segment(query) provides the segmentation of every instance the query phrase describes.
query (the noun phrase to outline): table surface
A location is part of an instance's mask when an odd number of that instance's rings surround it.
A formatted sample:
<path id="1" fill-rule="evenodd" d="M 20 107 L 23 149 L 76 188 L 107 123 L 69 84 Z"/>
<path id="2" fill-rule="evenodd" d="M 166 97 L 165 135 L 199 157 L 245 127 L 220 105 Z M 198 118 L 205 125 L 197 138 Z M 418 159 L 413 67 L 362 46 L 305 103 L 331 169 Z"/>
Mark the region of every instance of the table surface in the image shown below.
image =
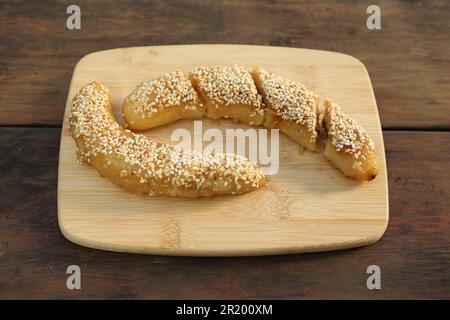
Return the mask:
<path id="1" fill-rule="evenodd" d="M 450 298 L 450 105 L 450 3 L 446 1 L 380 1 L 382 30 L 366 29 L 367 4 L 356 1 L 222 1 L 178 1 L 162 2 L 125 0 L 117 2 L 77 0 L 82 12 L 81 30 L 68 30 L 65 25 L 67 3 L 55 0 L 46 2 L 28 1 L 1 1 L 0 6 L 0 127 L 1 168 L 0 185 L 2 192 L 0 222 L 0 299 L 29 298 L 143 298 L 147 299 L 196 298 L 232 299 L 253 298 L 355 298 L 364 299 L 417 298 Z M 57 169 L 62 117 L 72 71 L 77 61 L 90 52 L 118 47 L 188 43 L 227 43 L 287 46 L 337 51 L 355 56 L 365 64 L 370 74 L 378 103 L 385 142 L 389 182 L 390 224 L 381 241 L 367 247 L 334 252 L 281 256 L 229 258 L 201 258 L 150 256 L 107 252 L 80 247 L 66 240 L 59 231 L 57 216 Z M 82 290 L 66 289 L 66 267 L 79 264 L 82 274 Z M 368 290 L 366 269 L 369 265 L 377 265 L 381 268 L 382 290 Z"/>

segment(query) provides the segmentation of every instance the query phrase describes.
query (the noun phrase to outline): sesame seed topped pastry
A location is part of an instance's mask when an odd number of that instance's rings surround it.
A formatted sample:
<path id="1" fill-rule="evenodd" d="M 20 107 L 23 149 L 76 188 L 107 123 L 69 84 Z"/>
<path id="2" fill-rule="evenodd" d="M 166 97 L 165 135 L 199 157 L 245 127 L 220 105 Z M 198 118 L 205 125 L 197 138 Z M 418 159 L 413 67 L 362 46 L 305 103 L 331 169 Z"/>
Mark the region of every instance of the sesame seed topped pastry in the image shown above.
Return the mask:
<path id="1" fill-rule="evenodd" d="M 179 150 L 172 146 L 150 140 L 146 136 L 134 133 L 121 127 L 115 120 L 111 110 L 111 97 L 110 92 L 105 86 L 98 82 L 92 82 L 81 89 L 74 98 L 68 115 L 69 123 L 69 130 L 77 145 L 77 154 L 80 161 L 89 164 L 98 170 L 102 176 L 106 177 L 122 188 L 134 193 L 154 195 L 167 195 L 192 198 L 201 197 L 207 197 L 223 194 L 237 194 L 247 192 L 258 188 L 264 185 L 266 179 L 257 165 L 243 157 L 231 154 L 200 153 L 193 151 Z"/>
<path id="2" fill-rule="evenodd" d="M 324 156 L 336 167 L 342 171 L 347 176 L 360 181 L 375 179 L 378 170 L 374 150 L 374 145 L 367 133 L 353 118 L 344 114 L 338 105 L 325 99 L 325 116 L 324 114 L 325 129 L 327 133 L 327 139 L 324 152 Z"/>
<path id="3" fill-rule="evenodd" d="M 190 77 L 196 90 L 199 92 L 206 105 L 206 116 L 213 119 L 224 118 L 229 118 L 236 121 L 240 121 L 252 125 L 261 125 L 264 119 L 264 108 L 260 94 L 258 93 L 250 72 L 243 67 L 239 66 L 232 67 L 214 66 L 212 67 L 199 67 L 190 73 Z"/>
<path id="4" fill-rule="evenodd" d="M 253 77 L 257 87 L 263 98 L 263 101 L 266 107 L 266 114 L 264 126 L 268 128 L 277 128 L 302 146 L 312 151 L 318 151 L 318 147 L 317 143 L 318 137 L 318 113 L 319 97 L 300 84 L 283 78 L 260 68 L 256 68 L 253 72 Z"/>
<path id="5" fill-rule="evenodd" d="M 194 119 L 202 118 L 205 113 L 205 108 L 189 79 L 181 71 L 176 71 L 164 75 L 157 79 L 143 82 L 125 99 L 122 112 L 125 120 L 129 128 L 135 130 L 145 130 L 166 124 L 183 118 Z"/>

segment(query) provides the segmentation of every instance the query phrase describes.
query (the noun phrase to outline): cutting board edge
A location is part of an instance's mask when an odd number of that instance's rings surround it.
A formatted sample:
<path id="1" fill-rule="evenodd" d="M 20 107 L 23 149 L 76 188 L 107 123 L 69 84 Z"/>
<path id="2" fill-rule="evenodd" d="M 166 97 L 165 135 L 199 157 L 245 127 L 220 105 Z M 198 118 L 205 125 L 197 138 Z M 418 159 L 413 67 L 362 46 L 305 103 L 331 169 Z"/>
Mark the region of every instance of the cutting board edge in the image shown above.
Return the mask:
<path id="1" fill-rule="evenodd" d="M 303 245 L 295 246 L 265 248 L 254 248 L 256 247 L 226 249 L 222 250 L 214 249 L 209 249 L 181 248 L 174 249 L 158 247 L 145 247 L 137 248 L 136 246 L 116 245 L 118 244 L 89 240 L 72 233 L 64 227 L 66 225 L 61 222 L 61 218 L 58 211 L 58 221 L 60 229 L 66 239 L 75 244 L 93 249 L 114 252 L 140 254 L 153 255 L 174 256 L 187 257 L 185 256 L 200 257 L 232 257 L 255 256 L 261 256 L 280 255 L 335 251 L 362 247 L 370 245 L 381 239 L 387 229 L 388 223 L 388 219 L 379 219 L 380 225 L 375 226 L 378 232 L 368 237 L 362 237 L 354 239 L 350 241 L 343 241 L 334 243 L 302 246 Z"/>

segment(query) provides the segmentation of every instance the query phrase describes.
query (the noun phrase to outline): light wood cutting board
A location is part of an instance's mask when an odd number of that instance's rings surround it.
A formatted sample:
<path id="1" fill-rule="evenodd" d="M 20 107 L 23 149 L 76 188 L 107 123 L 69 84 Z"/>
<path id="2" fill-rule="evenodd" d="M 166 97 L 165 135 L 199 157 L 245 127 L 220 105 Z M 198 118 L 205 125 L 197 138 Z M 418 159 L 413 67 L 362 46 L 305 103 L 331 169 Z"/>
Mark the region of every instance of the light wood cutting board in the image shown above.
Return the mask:
<path id="1" fill-rule="evenodd" d="M 359 183 L 345 177 L 335 169 L 319 154 L 306 151 L 301 155 L 298 145 L 280 133 L 280 166 L 278 174 L 269 176 L 268 187 L 239 196 L 225 196 L 194 200 L 166 197 L 148 197 L 127 193 L 99 175 L 95 169 L 76 163 L 75 145 L 67 130 L 67 120 L 65 116 L 61 139 L 58 188 L 58 213 L 60 228 L 67 239 L 84 246 L 113 251 L 171 255 L 214 256 L 267 255 L 333 250 L 372 244 L 383 235 L 388 223 L 388 191 L 384 147 L 376 101 L 367 71 L 360 61 L 348 55 L 323 51 L 276 47 L 229 45 L 181 45 L 177 46 L 157 46 L 116 49 L 92 53 L 81 59 L 75 68 L 67 99 L 66 112 L 75 93 L 85 84 L 98 79 L 112 90 L 114 111 L 119 122 L 123 123 L 120 113 L 121 103 L 139 82 L 155 78 L 167 72 L 178 70 L 187 72 L 198 66 L 219 64 L 229 65 L 261 66 L 286 78 L 303 83 L 322 97 L 328 97 L 342 106 L 345 112 L 357 118 L 374 140 L 380 169 L 377 178 L 371 182 Z M 146 132 L 149 137 L 171 144 L 170 135 L 177 128 L 193 129 L 193 121 L 184 120 Z M 224 120 L 214 121 L 203 119 L 203 130 L 210 128 L 250 128 L 246 125 Z"/>

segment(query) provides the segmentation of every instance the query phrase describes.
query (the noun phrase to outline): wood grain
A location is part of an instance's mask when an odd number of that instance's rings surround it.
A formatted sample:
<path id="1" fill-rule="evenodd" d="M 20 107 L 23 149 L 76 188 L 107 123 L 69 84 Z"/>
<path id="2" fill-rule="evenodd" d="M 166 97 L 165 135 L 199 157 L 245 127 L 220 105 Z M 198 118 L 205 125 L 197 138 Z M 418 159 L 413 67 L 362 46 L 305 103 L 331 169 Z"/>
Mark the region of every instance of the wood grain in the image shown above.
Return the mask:
<path id="1" fill-rule="evenodd" d="M 70 86 L 67 107 L 71 106 L 72 98 L 81 87 L 94 79 L 100 81 L 113 91 L 113 111 L 120 120 L 122 102 L 138 83 L 174 70 L 189 71 L 200 65 L 257 65 L 289 79 L 303 83 L 313 91 L 342 105 L 346 113 L 356 117 L 375 142 L 379 171 L 376 179 L 367 183 L 360 183 L 345 177 L 327 162 L 321 154 L 309 152 L 299 155 L 299 145 L 283 134 L 279 141 L 279 151 L 272 155 L 273 161 L 279 162 L 279 172 L 268 177 L 268 186 L 240 196 L 225 196 L 206 199 L 186 199 L 166 197 L 144 197 L 126 192 L 100 176 L 92 167 L 79 165 L 75 156 L 75 144 L 67 129 L 68 123 L 64 121 L 61 141 L 58 190 L 58 213 L 61 230 L 67 238 L 76 243 L 90 247 L 114 251 L 174 255 L 213 256 L 243 256 L 324 251 L 355 247 L 373 243 L 381 237 L 388 223 L 388 193 L 383 142 L 376 104 L 368 75 L 362 63 L 350 56 L 326 51 L 273 47 L 233 45 L 187 45 L 181 46 L 149 46 L 102 51 L 90 54 L 77 64 Z M 184 129 L 200 138 L 207 129 L 222 130 L 223 137 L 228 129 L 248 129 L 252 127 L 226 120 L 220 121 L 202 119 L 202 132 L 194 133 L 192 120 L 180 121 L 145 132 L 153 140 L 175 144 L 169 139 L 175 130 Z M 303 71 L 300 77 L 297 70 Z"/>
<path id="2" fill-rule="evenodd" d="M 386 233 L 380 241 L 367 247 L 336 252 L 283 256 L 240 258 L 189 258 L 152 256 L 114 253 L 84 248 L 65 240 L 58 228 L 56 201 L 60 129 L 28 128 L 2 128 L 0 132 L 1 168 L 10 168 L 9 173 L 0 175 L 0 186 L 3 194 L 0 218 L 0 298 L 8 299 L 21 298 L 274 298 L 362 298 L 367 299 L 402 298 L 450 298 L 448 282 L 450 275 L 449 235 L 450 231 L 450 160 L 447 152 L 450 148 L 450 133 L 438 132 L 384 132 L 389 173 L 391 219 Z M 366 267 L 372 264 L 380 265 L 382 272 L 382 291 L 369 291 L 366 287 Z M 82 289 L 69 291 L 65 286 L 67 265 L 78 264 L 82 271 Z"/>
<path id="3" fill-rule="evenodd" d="M 36 2 L 30 1 L 1 1 L 0 6 L 0 124 L 7 125 L 60 126 L 71 73 L 76 62 L 83 56 L 91 52 L 110 48 L 148 45 L 194 43 L 231 43 L 299 47 L 337 51 L 357 56 L 367 67 L 371 76 L 379 106 L 383 128 L 405 128 L 450 129 L 450 122 L 448 102 L 450 98 L 448 87 L 450 80 L 450 34 L 447 29 L 450 18 L 450 2 L 444 0 L 424 1 L 377 1 L 382 10 L 382 30 L 370 31 L 365 27 L 367 3 L 350 0 L 340 1 L 323 0 L 317 1 L 181 1 L 124 0 L 113 4 L 107 0 L 94 1 L 80 0 L 76 2 L 82 9 L 82 31 L 70 31 L 65 28 L 66 3 L 59 1 Z"/>

